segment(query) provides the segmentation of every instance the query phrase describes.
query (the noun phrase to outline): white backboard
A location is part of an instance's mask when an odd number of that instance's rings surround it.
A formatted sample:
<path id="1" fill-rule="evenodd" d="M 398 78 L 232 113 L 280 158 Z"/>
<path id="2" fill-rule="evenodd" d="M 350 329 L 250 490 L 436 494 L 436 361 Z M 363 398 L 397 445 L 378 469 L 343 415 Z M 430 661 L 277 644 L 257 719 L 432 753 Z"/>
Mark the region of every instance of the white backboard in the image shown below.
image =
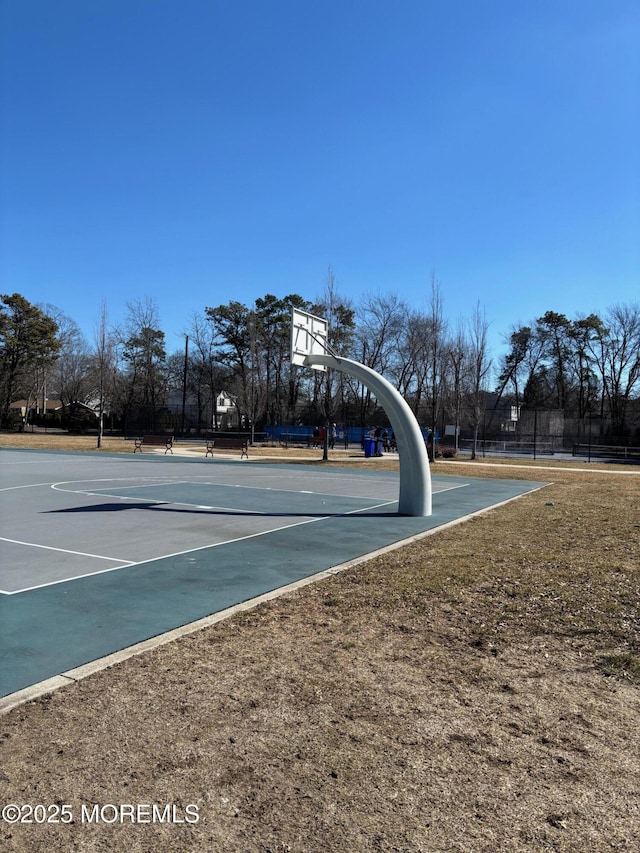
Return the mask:
<path id="1" fill-rule="evenodd" d="M 328 351 L 326 345 L 328 330 L 328 322 L 324 319 L 292 307 L 291 336 L 291 351 L 290 355 L 292 364 L 303 365 L 306 357 L 315 354 L 325 355 Z M 325 366 L 314 366 L 314 369 L 327 370 Z"/>

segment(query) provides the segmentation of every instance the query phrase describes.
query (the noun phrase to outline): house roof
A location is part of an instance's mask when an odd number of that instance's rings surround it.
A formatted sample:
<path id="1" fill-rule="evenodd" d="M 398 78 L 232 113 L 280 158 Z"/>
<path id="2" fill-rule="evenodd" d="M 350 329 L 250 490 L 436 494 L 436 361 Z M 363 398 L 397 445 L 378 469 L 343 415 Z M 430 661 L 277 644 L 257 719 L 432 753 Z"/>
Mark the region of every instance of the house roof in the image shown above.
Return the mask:
<path id="1" fill-rule="evenodd" d="M 11 409 L 34 408 L 42 402 L 42 400 L 31 400 L 21 399 L 11 402 L 9 408 Z M 60 409 L 63 407 L 62 401 L 58 399 L 46 399 L 46 409 L 54 411 Z"/>

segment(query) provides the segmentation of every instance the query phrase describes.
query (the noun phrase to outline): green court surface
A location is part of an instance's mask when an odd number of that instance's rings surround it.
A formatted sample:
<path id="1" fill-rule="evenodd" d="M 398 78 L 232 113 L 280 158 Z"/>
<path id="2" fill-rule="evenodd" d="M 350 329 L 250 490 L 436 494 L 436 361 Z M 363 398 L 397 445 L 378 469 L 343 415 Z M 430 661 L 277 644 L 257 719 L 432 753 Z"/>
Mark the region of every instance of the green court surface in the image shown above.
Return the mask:
<path id="1" fill-rule="evenodd" d="M 251 599 L 537 489 L 543 483 L 439 476 L 433 479 L 433 516 L 418 518 L 397 515 L 399 473 L 367 469 L 158 457 L 136 457 L 8 450 L 1 449 L 0 464 L 0 696 L 5 696 L 54 676 Z"/>

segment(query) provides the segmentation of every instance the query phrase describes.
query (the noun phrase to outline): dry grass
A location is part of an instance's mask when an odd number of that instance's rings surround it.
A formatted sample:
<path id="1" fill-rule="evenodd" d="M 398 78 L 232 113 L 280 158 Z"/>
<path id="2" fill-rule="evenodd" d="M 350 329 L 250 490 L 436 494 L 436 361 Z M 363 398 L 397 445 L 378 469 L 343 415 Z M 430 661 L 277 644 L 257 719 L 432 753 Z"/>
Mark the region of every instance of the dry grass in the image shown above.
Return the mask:
<path id="1" fill-rule="evenodd" d="M 0 447 L 17 448 L 74 451 L 90 451 L 97 452 L 97 436 L 71 435 L 65 433 L 43 432 L 27 432 L 22 433 L 14 432 L 0 432 Z M 105 437 L 103 441 L 102 450 L 106 452 L 133 452 L 133 443 L 122 438 L 115 438 Z"/>
<path id="2" fill-rule="evenodd" d="M 586 853 L 640 849 L 640 477 L 613 470 L 576 472 L 561 468 L 545 475 L 553 485 L 468 522 L 369 561 L 349 571 L 127 662 L 0 717 L 0 786 L 5 802 L 70 803 L 76 819 L 74 825 L 0 825 L 2 851 L 213 851 L 250 852 L 453 851 L 572 851 Z M 200 816 L 198 824 L 81 824 L 81 805 L 95 803 L 156 803 L 197 804 Z M 441 464 L 436 472 L 541 479 L 539 468 Z"/>

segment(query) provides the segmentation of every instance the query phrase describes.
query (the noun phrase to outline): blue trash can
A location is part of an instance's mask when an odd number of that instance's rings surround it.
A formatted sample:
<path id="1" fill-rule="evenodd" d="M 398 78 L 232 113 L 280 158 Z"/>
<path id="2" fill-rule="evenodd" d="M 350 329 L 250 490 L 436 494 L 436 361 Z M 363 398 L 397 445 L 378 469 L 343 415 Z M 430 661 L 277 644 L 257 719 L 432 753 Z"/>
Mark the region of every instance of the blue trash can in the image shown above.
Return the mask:
<path id="1" fill-rule="evenodd" d="M 375 439 L 365 438 L 364 441 L 364 450 L 365 458 L 369 458 L 375 455 Z"/>

